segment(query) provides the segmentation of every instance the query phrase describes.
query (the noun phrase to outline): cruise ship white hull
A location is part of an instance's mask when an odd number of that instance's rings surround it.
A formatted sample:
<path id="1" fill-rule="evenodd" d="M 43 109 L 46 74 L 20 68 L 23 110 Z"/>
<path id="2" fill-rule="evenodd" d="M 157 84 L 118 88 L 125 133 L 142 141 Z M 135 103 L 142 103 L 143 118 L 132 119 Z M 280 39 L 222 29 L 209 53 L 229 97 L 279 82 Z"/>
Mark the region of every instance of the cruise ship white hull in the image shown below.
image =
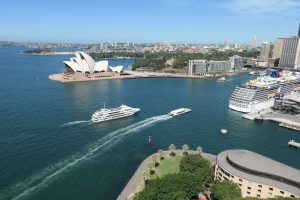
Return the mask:
<path id="1" fill-rule="evenodd" d="M 105 109 L 105 108 L 95 112 L 92 116 L 91 120 L 94 122 L 103 122 L 118 119 L 127 117 L 131 116 L 140 111 L 140 109 L 138 108 L 132 108 L 125 105 L 119 106 L 121 107 L 110 109 Z"/>
<path id="2" fill-rule="evenodd" d="M 234 105 L 230 101 L 229 107 L 230 109 L 241 112 L 245 113 L 254 112 L 258 112 L 262 110 L 267 109 L 273 106 L 274 104 L 274 99 L 272 99 L 265 101 L 256 103 L 254 104 L 245 104 L 240 106 Z"/>
<path id="3" fill-rule="evenodd" d="M 128 117 L 133 115 L 136 113 L 129 113 L 131 114 L 126 114 L 115 117 L 108 117 L 98 118 L 97 116 L 93 116 L 91 120 L 94 122 L 102 122 L 118 119 Z"/>

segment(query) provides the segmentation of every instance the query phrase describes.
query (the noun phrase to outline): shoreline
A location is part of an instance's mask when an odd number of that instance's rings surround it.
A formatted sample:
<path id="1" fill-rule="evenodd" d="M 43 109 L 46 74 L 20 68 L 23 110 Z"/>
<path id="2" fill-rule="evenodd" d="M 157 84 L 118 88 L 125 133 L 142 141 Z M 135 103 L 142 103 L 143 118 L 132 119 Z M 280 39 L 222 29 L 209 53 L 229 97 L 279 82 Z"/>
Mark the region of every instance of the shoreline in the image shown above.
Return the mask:
<path id="1" fill-rule="evenodd" d="M 19 54 L 30 55 L 28 56 L 33 55 L 72 55 L 76 53 L 74 52 L 45 52 L 43 53 L 21 53 Z"/>
<path id="2" fill-rule="evenodd" d="M 191 75 L 184 73 L 180 73 L 158 72 L 148 72 L 128 71 L 124 71 L 123 73 L 119 74 L 111 72 L 104 72 L 92 74 L 83 74 L 78 72 L 72 73 L 67 73 L 51 74 L 47 77 L 51 80 L 52 80 L 64 83 L 67 82 L 93 81 L 98 80 L 104 80 L 123 79 L 127 79 L 148 78 L 186 78 L 195 79 L 210 78 L 224 76 L 231 76 L 233 75 L 216 74 L 197 76 L 199 75 Z M 242 73 L 244 72 L 236 72 L 238 73 L 234 75 L 238 75 Z"/>
<path id="3" fill-rule="evenodd" d="M 134 173 L 132 177 L 131 177 L 126 185 L 117 198 L 117 200 L 127 200 L 132 198 L 135 194 L 137 187 L 141 181 L 143 176 L 143 172 L 147 170 L 148 165 L 153 162 L 151 157 L 155 155 L 158 156 L 158 153 L 153 153 L 155 154 L 150 155 L 145 159 L 144 159 Z M 201 154 L 203 157 L 208 159 L 212 165 L 215 165 L 216 161 L 216 155 L 211 154 L 202 152 Z M 187 152 L 190 154 L 198 154 L 198 152 L 193 150 L 188 150 Z M 183 150 L 176 150 L 175 153 L 178 154 L 183 154 Z M 170 150 L 166 151 L 163 151 L 164 154 L 170 156 Z"/>
<path id="4" fill-rule="evenodd" d="M 51 74 L 48 76 L 50 80 L 52 80 L 64 83 L 67 82 L 72 82 L 91 81 L 100 80 L 127 79 L 148 78 L 189 78 L 193 79 L 208 78 L 212 76 L 198 76 L 183 74 L 168 73 L 158 72 L 143 72 L 127 71 L 123 72 L 125 73 L 119 74 L 109 72 L 105 72 L 96 74 L 84 74 L 80 73 L 68 74 L 64 73 L 56 74 Z"/>
<path id="5" fill-rule="evenodd" d="M 293 115 L 285 114 L 278 112 L 273 111 L 271 108 L 270 108 L 261 112 L 260 114 L 252 113 L 243 114 L 242 117 L 249 120 L 256 120 L 263 121 L 267 120 L 275 122 L 279 125 L 278 126 L 300 132 L 300 115 Z"/>

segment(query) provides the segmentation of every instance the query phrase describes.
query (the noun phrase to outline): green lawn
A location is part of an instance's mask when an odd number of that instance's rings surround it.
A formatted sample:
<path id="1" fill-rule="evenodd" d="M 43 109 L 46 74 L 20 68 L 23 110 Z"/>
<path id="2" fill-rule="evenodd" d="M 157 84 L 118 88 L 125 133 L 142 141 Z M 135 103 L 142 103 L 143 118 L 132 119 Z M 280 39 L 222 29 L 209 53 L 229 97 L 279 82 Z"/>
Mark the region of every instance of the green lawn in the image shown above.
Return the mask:
<path id="1" fill-rule="evenodd" d="M 159 166 L 155 169 L 155 173 L 150 177 L 153 179 L 159 177 L 161 177 L 167 174 L 178 173 L 179 171 L 179 164 L 181 160 L 184 157 L 181 155 L 177 155 L 175 156 L 165 156 L 165 159 L 161 161 L 160 160 Z"/>

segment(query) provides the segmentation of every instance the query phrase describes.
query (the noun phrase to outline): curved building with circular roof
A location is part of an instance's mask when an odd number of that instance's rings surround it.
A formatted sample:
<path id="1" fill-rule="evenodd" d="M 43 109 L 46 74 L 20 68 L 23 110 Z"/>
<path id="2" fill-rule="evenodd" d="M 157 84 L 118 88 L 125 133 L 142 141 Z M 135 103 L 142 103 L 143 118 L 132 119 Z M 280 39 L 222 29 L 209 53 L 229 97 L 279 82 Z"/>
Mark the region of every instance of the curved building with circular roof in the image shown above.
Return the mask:
<path id="1" fill-rule="evenodd" d="M 239 185 L 243 197 L 252 197 L 269 198 L 277 196 L 300 198 L 300 170 L 294 168 L 261 155 L 250 151 L 237 149 L 239 150 L 227 150 L 220 153 L 217 157 L 217 163 L 215 169 L 215 178 L 220 181 L 225 180 L 230 180 Z"/>

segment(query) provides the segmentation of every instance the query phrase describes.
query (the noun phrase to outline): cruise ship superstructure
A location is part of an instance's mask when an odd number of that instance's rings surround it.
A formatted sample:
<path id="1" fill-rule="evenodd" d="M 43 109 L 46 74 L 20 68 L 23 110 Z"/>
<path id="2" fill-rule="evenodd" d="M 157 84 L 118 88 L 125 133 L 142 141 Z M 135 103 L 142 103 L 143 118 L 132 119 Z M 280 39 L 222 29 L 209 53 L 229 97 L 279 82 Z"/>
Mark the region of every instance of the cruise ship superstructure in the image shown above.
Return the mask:
<path id="1" fill-rule="evenodd" d="M 108 109 L 106 108 L 105 107 L 95 112 L 92 116 L 91 120 L 94 122 L 101 122 L 108 121 L 121 118 L 127 117 L 133 115 L 141 110 L 139 109 L 141 108 L 133 108 L 125 105 L 121 105 L 120 107 Z"/>
<path id="2" fill-rule="evenodd" d="M 278 70 L 268 69 L 266 75 L 257 77 L 257 79 L 252 80 L 242 85 L 236 87 L 234 91 L 231 95 L 229 102 L 229 108 L 237 111 L 245 113 L 254 112 L 258 112 L 262 110 L 273 106 L 275 97 L 277 93 L 284 95 L 289 94 L 294 91 L 299 93 L 300 79 L 300 73 L 298 72 L 284 71 L 280 72 L 276 71 Z"/>

